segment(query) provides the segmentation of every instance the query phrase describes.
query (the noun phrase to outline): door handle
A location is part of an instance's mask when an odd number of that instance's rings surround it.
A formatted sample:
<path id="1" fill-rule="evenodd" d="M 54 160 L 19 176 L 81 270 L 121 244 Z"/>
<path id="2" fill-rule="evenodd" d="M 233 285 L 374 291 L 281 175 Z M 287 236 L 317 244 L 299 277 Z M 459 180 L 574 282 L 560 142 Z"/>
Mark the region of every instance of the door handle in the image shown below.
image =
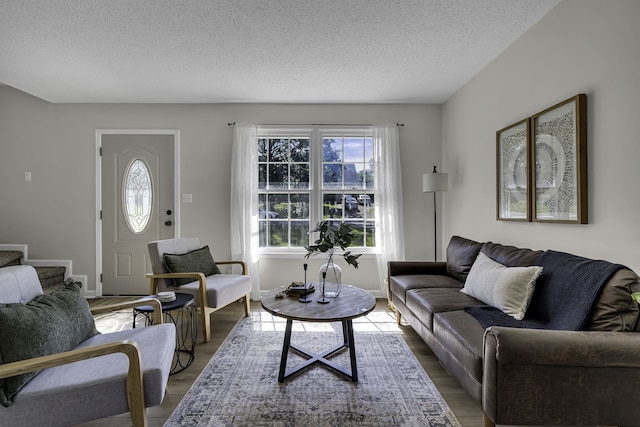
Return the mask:
<path id="1" fill-rule="evenodd" d="M 166 227 L 167 226 L 171 226 L 172 225 L 172 221 L 168 220 L 164 223 Z"/>

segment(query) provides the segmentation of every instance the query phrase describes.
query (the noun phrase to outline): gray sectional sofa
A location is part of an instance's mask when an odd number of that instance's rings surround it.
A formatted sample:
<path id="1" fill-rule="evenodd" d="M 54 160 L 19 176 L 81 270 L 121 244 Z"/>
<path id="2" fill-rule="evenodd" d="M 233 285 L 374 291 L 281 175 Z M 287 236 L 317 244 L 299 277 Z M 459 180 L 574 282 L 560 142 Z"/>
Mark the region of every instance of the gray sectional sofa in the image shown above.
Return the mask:
<path id="1" fill-rule="evenodd" d="M 447 262 L 392 261 L 388 263 L 389 298 L 397 310 L 399 323 L 402 318 L 421 336 L 447 370 L 482 408 L 485 415 L 485 425 L 639 425 L 640 414 L 637 391 L 640 387 L 640 330 L 638 305 L 629 295 L 640 290 L 640 280 L 634 272 L 623 266 L 555 251 L 539 251 L 487 242 L 478 242 L 454 235 L 447 247 Z M 525 277 L 523 281 L 514 285 L 515 276 Z M 496 286 L 487 292 L 482 286 Z M 480 295 L 482 300 L 470 295 Z"/>

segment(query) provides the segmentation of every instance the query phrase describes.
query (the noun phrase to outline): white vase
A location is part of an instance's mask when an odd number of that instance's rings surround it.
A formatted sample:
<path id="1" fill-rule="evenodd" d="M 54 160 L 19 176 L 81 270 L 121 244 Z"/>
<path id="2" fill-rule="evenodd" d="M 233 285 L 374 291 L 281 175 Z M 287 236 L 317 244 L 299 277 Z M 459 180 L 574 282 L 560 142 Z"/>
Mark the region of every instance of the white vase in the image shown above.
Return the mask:
<path id="1" fill-rule="evenodd" d="M 319 274 L 319 280 L 321 287 L 324 280 L 324 297 L 336 297 L 339 295 L 341 287 L 341 276 L 342 272 L 341 267 L 333 262 L 333 258 L 331 256 L 327 262 L 320 267 Z M 325 278 L 322 274 L 326 274 Z M 322 292 L 322 287 L 320 291 Z"/>

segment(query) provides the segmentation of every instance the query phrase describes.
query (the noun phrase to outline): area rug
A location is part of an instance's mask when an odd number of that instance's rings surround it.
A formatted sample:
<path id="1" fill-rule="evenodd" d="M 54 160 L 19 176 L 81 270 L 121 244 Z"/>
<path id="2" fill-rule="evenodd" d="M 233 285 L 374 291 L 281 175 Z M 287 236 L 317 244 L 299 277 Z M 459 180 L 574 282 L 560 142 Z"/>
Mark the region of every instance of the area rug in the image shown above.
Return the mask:
<path id="1" fill-rule="evenodd" d="M 358 332 L 358 323 L 354 323 L 359 382 L 355 382 L 323 366 L 316 364 L 278 384 L 277 378 L 284 334 L 284 320 L 276 318 L 264 319 L 269 314 L 253 312 L 251 317 L 239 321 L 166 422 L 165 427 L 204 426 L 306 426 L 444 426 L 460 427 L 459 423 L 403 339 L 399 331 Z M 343 337 L 340 323 L 317 324 L 295 322 L 291 342 L 319 352 L 338 343 Z M 345 367 L 350 367 L 347 350 L 329 359 Z M 291 350 L 286 368 L 290 369 L 306 359 Z"/>

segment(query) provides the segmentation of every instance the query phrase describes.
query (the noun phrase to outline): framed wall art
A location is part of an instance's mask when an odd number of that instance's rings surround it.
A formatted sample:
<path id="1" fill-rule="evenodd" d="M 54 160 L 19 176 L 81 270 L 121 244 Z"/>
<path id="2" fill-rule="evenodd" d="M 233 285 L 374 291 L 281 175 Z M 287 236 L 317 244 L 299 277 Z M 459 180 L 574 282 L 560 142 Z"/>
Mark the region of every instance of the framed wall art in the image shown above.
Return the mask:
<path id="1" fill-rule="evenodd" d="M 530 168 L 530 118 L 523 120 L 496 132 L 497 178 L 497 220 L 526 221 L 531 221 L 530 197 L 531 177 L 529 172 Z"/>
<path id="2" fill-rule="evenodd" d="M 533 167 L 532 168 L 533 220 L 538 221 L 587 224 L 588 220 L 587 209 L 587 150 L 586 113 L 586 95 L 579 94 L 547 109 L 531 117 Z"/>

